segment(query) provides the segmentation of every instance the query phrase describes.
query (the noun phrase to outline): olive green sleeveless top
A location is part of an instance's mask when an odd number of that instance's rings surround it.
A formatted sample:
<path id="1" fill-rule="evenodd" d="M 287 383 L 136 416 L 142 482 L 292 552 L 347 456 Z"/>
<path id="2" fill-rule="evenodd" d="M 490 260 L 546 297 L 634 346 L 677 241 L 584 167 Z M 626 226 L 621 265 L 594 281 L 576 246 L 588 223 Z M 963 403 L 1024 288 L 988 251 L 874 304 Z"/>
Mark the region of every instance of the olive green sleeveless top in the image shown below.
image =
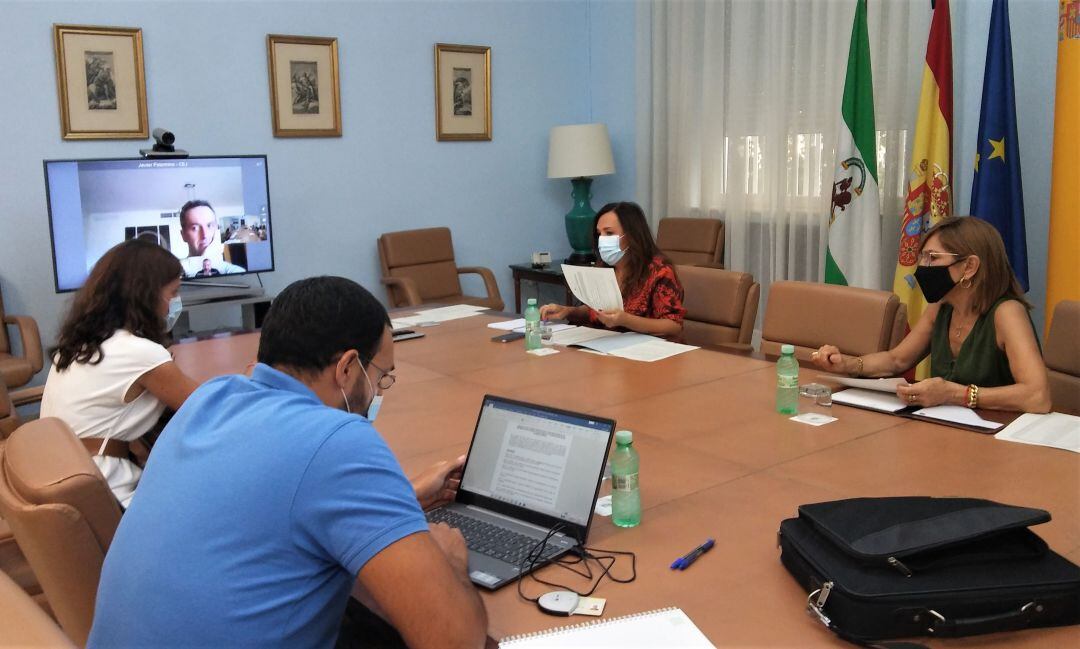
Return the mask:
<path id="1" fill-rule="evenodd" d="M 942 303 L 934 323 L 931 342 L 931 376 L 964 385 L 976 385 L 982 387 L 994 387 L 1014 384 L 1015 380 L 1011 372 L 1007 356 L 997 345 L 994 315 L 999 305 L 1009 298 L 998 298 L 987 312 L 978 318 L 960 348 L 958 357 L 954 358 L 949 343 L 953 307 Z"/>

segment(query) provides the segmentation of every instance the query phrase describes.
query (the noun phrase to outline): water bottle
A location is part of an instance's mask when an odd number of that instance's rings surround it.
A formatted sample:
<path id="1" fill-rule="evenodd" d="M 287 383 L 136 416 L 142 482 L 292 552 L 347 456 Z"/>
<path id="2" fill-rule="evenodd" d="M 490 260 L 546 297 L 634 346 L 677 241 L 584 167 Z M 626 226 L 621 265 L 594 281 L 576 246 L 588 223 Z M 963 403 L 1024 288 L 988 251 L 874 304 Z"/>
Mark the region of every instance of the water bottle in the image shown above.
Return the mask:
<path id="1" fill-rule="evenodd" d="M 635 527 L 641 522 L 641 506 L 638 477 L 639 467 L 639 455 L 632 445 L 632 431 L 622 430 L 615 433 L 616 447 L 610 459 L 612 486 L 612 519 L 615 525 L 622 527 Z"/>
<path id="2" fill-rule="evenodd" d="M 530 298 L 527 302 L 527 306 L 524 313 L 525 319 L 525 351 L 541 349 L 540 312 L 535 298 Z"/>
<path id="3" fill-rule="evenodd" d="M 798 377 L 798 364 L 794 356 L 794 346 L 790 344 L 784 344 L 781 348 L 781 356 L 776 364 L 777 374 L 776 409 L 779 414 L 794 415 L 798 413 L 797 405 L 799 388 Z"/>

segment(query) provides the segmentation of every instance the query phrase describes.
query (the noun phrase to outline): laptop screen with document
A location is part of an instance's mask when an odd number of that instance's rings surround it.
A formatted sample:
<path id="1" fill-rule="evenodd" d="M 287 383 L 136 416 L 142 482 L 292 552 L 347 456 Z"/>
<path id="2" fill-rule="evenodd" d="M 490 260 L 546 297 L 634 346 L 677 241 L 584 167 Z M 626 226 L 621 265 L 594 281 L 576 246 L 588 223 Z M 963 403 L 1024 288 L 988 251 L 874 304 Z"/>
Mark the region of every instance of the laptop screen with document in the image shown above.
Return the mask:
<path id="1" fill-rule="evenodd" d="M 587 530 L 614 427 L 612 420 L 485 396 L 461 484 L 461 491 L 566 522 Z"/>

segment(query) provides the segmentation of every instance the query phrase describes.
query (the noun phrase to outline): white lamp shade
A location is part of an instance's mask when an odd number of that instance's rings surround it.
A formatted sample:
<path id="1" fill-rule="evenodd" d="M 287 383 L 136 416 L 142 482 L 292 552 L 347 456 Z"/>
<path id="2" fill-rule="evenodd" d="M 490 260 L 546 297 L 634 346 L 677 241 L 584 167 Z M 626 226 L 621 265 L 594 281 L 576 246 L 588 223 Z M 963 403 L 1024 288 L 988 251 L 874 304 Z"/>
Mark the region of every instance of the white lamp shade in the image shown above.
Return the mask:
<path id="1" fill-rule="evenodd" d="M 605 124 L 597 123 L 553 127 L 550 132 L 549 145 L 548 178 L 577 178 L 613 174 L 615 169 L 608 131 Z"/>

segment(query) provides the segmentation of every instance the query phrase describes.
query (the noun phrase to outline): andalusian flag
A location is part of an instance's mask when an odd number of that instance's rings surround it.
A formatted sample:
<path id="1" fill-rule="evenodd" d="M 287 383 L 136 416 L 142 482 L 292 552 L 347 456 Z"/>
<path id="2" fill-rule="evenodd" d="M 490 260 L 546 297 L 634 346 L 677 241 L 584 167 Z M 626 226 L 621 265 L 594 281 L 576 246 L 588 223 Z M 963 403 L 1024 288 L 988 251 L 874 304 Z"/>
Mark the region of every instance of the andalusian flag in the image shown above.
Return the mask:
<path id="1" fill-rule="evenodd" d="M 1080 113 L 1080 0 L 1061 0 L 1060 4 L 1054 134 L 1046 300 L 1046 326 L 1048 332 L 1054 307 L 1060 300 L 1080 300 L 1080 198 L 1080 121 L 1077 117 Z"/>
<path id="2" fill-rule="evenodd" d="M 916 257 L 922 233 L 939 220 L 952 214 L 952 183 L 951 152 L 953 107 L 952 96 L 951 24 L 948 0 L 936 0 L 928 41 L 918 115 L 914 135 L 909 191 L 901 227 L 898 261 L 895 273 L 893 290 L 907 306 L 909 326 L 915 326 L 925 309 L 926 302 L 914 278 L 917 261 Z M 917 368 L 916 378 L 929 377 L 929 360 L 924 360 Z"/>
<path id="3" fill-rule="evenodd" d="M 834 175 L 828 245 L 825 262 L 825 279 L 826 283 L 880 288 L 881 265 L 880 246 L 881 231 L 876 159 L 876 136 L 871 68 L 866 12 L 866 0 L 857 0 L 850 45 L 841 111 L 842 123 L 839 130 L 837 149 L 838 165 Z"/>

